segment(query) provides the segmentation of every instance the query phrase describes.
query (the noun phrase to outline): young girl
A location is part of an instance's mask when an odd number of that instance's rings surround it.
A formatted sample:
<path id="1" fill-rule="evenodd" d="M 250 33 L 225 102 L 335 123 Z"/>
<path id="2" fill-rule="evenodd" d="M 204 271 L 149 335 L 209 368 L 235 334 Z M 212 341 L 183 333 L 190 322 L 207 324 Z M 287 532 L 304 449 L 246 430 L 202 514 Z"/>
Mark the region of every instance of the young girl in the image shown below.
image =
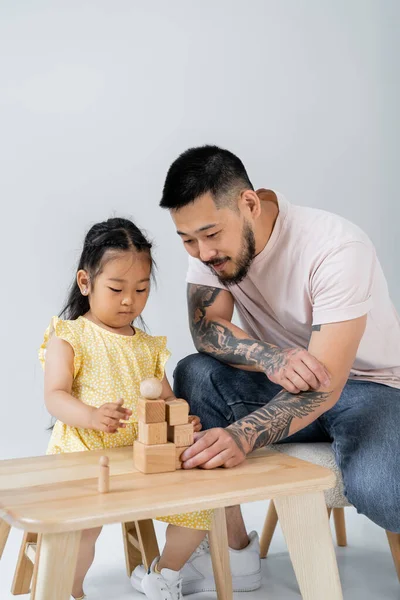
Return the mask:
<path id="1" fill-rule="evenodd" d="M 40 350 L 40 358 L 45 370 L 44 392 L 47 409 L 57 420 L 54 427 L 48 449 L 49 454 L 100 449 L 131 445 L 138 435 L 136 411 L 140 383 L 144 378 L 157 377 L 162 381 L 162 398 L 172 397 L 173 393 L 163 370 L 169 355 L 164 337 L 152 337 L 132 324 L 144 310 L 149 294 L 152 269 L 151 245 L 133 223 L 125 219 L 113 218 L 93 226 L 86 236 L 74 283 L 62 314 L 67 320 L 53 317 Z M 150 600 L 179 600 L 181 596 L 180 570 L 204 538 L 211 524 L 212 511 L 203 511 L 160 519 L 168 522 L 165 547 L 160 559 L 155 561 L 143 581 L 143 589 Z M 83 584 L 86 574 L 94 559 L 95 543 L 102 528 L 83 530 L 72 594 L 76 600 L 84 598 Z M 196 431 L 202 428 L 199 419 L 191 417 Z M 123 398 L 123 407 L 118 401 Z"/>

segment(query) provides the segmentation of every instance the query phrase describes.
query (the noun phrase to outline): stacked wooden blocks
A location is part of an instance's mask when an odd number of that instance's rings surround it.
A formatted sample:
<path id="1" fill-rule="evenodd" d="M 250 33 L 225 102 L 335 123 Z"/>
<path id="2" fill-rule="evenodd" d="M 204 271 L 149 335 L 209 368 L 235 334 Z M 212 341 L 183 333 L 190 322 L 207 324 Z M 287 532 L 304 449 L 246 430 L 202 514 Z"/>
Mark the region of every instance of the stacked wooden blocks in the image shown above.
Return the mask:
<path id="1" fill-rule="evenodd" d="M 189 408 L 188 403 L 184 400 L 174 398 L 166 401 L 160 398 L 163 387 L 157 378 L 143 380 L 140 387 L 141 398 L 139 398 L 137 411 L 139 427 L 138 440 L 134 442 L 134 460 L 135 468 L 144 473 L 159 473 L 172 471 L 181 468 L 180 456 L 186 448 L 193 444 L 193 424 L 188 422 Z"/>

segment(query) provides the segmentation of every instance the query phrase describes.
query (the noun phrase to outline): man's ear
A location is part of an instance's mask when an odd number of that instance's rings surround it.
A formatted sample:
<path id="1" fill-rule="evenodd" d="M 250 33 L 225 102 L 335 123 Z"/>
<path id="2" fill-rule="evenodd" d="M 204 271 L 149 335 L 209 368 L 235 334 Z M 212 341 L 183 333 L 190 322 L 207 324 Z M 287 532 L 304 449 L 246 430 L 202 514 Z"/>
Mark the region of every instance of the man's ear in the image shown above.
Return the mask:
<path id="1" fill-rule="evenodd" d="M 255 191 L 251 190 L 245 190 L 241 192 L 238 204 L 240 211 L 245 214 L 249 218 L 255 220 L 260 216 L 261 212 L 261 208 L 260 199 Z"/>
<path id="2" fill-rule="evenodd" d="M 83 296 L 88 296 L 91 290 L 90 279 L 89 275 L 88 275 L 87 271 L 86 271 L 82 269 L 78 271 L 76 278 L 77 282 L 77 284 Z"/>

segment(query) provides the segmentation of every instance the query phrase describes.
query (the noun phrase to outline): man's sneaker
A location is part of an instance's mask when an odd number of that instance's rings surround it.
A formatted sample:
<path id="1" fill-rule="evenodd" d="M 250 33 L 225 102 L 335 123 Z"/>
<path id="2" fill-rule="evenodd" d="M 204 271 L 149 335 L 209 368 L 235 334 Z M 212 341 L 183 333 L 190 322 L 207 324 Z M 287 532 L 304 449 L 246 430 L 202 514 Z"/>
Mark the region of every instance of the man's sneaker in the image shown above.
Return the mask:
<path id="1" fill-rule="evenodd" d="M 158 556 L 153 562 L 148 572 L 144 576 L 142 582 L 142 589 L 146 596 L 150 600 L 182 600 L 182 580 L 180 576 L 180 572 L 165 568 L 158 572 L 154 569 L 159 559 Z"/>
<path id="2" fill-rule="evenodd" d="M 232 576 L 233 588 L 233 592 L 243 592 L 257 590 L 261 584 L 261 569 L 259 539 L 257 533 L 254 531 L 249 534 L 249 545 L 245 548 L 241 550 L 237 550 L 229 549 L 229 553 Z M 182 589 L 184 595 L 200 592 L 211 591 L 216 591 L 215 581 L 213 575 L 212 564 L 208 541 L 205 539 L 196 550 L 180 572 L 183 580 Z M 132 573 L 131 578 L 131 583 L 136 590 L 143 592 L 141 584 L 146 572 L 144 565 L 138 565 Z"/>

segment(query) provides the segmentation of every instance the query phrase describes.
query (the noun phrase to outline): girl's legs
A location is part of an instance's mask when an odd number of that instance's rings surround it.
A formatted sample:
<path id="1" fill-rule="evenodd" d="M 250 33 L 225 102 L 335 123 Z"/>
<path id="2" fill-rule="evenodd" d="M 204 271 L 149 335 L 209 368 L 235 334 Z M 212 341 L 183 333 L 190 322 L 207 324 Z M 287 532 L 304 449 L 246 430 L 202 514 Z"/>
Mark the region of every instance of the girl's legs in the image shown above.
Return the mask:
<path id="1" fill-rule="evenodd" d="M 207 531 L 203 531 L 169 524 L 166 533 L 166 543 L 157 567 L 159 571 L 164 568 L 170 569 L 176 571 L 180 571 L 193 553 L 206 536 Z"/>
<path id="2" fill-rule="evenodd" d="M 84 595 L 83 584 L 85 577 L 89 569 L 93 562 L 95 553 L 95 544 L 102 528 L 98 528 L 90 529 L 82 531 L 82 534 L 78 556 L 74 582 L 73 587 L 72 594 L 74 598 L 80 598 Z"/>

